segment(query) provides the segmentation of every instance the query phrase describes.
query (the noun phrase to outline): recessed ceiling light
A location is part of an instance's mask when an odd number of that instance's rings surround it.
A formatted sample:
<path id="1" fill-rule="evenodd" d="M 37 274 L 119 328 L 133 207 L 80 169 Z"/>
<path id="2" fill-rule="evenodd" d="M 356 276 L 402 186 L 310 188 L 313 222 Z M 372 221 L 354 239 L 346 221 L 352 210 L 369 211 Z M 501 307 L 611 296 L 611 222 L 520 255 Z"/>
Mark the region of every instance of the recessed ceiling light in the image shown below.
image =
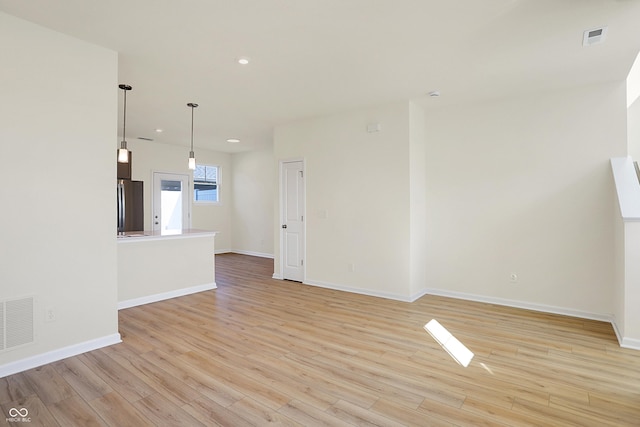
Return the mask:
<path id="1" fill-rule="evenodd" d="M 229 143 L 239 143 L 240 141 L 239 139 L 235 138 L 230 138 L 226 140 Z"/>
<path id="2" fill-rule="evenodd" d="M 158 128 L 154 130 L 156 131 L 154 132 L 158 133 L 162 133 L 163 131 L 163 129 Z"/>
<path id="3" fill-rule="evenodd" d="M 246 65 L 250 62 L 249 58 L 245 57 L 242 57 L 238 58 L 237 62 L 242 65 Z"/>

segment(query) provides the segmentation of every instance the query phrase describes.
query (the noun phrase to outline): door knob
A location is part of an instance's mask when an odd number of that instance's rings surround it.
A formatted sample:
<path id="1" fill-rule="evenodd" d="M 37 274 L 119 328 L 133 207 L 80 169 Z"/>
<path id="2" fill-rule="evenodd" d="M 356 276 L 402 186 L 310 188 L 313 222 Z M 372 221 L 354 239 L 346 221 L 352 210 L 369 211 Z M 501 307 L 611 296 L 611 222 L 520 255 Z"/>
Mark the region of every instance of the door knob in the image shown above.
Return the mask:
<path id="1" fill-rule="evenodd" d="M 286 229 L 287 227 L 287 225 L 285 224 L 281 226 L 283 227 L 281 228 Z"/>

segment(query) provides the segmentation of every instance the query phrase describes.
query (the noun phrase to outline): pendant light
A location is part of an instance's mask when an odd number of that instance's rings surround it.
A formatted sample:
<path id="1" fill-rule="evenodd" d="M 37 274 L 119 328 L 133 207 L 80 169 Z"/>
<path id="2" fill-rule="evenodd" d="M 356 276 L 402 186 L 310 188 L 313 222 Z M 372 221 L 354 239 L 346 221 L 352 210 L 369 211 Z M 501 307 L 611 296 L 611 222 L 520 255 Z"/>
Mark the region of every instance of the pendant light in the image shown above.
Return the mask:
<path id="1" fill-rule="evenodd" d="M 123 84 L 119 84 L 119 88 L 123 90 L 124 94 L 123 122 L 123 134 L 121 143 L 120 147 L 118 151 L 118 163 L 128 163 L 129 159 L 126 138 L 126 97 L 127 91 L 133 90 L 131 86 Z"/>
<path id="2" fill-rule="evenodd" d="M 199 105 L 195 103 L 188 103 L 187 106 L 191 108 L 191 143 L 189 156 L 188 163 L 188 168 L 191 170 L 195 170 L 196 166 L 195 155 L 194 156 L 193 143 L 193 131 L 194 113 L 194 109 Z"/>

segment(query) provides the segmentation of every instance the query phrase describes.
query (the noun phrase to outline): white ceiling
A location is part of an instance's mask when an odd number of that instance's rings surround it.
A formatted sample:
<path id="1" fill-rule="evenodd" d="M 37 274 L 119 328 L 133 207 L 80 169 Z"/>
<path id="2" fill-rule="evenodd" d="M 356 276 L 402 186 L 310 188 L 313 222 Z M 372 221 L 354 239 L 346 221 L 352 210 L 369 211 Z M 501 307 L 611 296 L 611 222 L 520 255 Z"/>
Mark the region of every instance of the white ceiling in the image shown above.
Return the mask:
<path id="1" fill-rule="evenodd" d="M 307 117 L 402 100 L 414 100 L 424 105 L 466 103 L 518 93 L 549 90 L 576 85 L 624 79 L 640 47 L 640 0 L 181 0 L 0 0 L 1 11 L 119 52 L 119 82 L 134 86 L 127 96 L 127 140 L 145 136 L 158 142 L 189 145 L 191 113 L 188 102 L 201 104 L 195 111 L 195 146 L 231 152 L 254 149 L 271 143 L 273 126 Z M 582 48 L 583 30 L 608 25 L 606 42 Z M 251 63 L 242 67 L 236 58 L 249 56 Z M 436 99 L 426 96 L 430 90 L 439 90 L 442 96 Z M 226 138 L 241 138 L 240 144 L 227 144 Z M 120 121 L 122 114 L 122 90 L 120 94 Z"/>

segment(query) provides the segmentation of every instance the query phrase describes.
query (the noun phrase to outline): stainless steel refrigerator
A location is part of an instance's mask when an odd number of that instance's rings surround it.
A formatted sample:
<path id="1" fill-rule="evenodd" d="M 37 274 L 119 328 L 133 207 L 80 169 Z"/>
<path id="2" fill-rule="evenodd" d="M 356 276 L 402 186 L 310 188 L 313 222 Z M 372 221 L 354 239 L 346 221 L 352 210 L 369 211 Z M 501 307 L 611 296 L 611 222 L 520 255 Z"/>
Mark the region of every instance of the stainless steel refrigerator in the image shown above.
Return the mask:
<path id="1" fill-rule="evenodd" d="M 143 195 L 143 181 L 133 181 L 120 178 L 117 182 L 117 228 L 118 234 L 133 231 L 144 231 Z"/>

